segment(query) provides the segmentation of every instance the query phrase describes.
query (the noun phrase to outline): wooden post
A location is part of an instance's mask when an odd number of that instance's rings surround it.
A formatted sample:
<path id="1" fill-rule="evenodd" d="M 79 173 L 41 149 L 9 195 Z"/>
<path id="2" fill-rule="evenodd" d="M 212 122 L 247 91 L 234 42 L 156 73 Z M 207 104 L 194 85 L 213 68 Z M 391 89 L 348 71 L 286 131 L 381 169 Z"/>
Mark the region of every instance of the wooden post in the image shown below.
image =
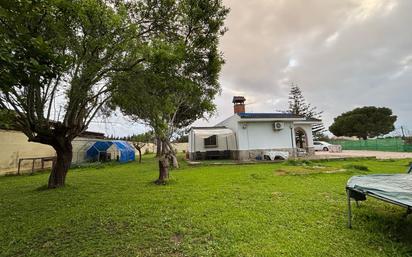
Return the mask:
<path id="1" fill-rule="evenodd" d="M 18 164 L 18 168 L 17 175 L 20 175 L 20 171 L 21 161 L 23 160 L 19 159 Z"/>
<path id="2" fill-rule="evenodd" d="M 348 228 L 352 228 L 352 224 L 351 223 L 352 220 L 351 205 L 350 192 L 347 188 L 346 193 L 347 191 L 347 195 L 348 211 Z"/>
<path id="3" fill-rule="evenodd" d="M 35 159 L 33 159 L 32 162 L 32 167 L 31 174 L 35 173 L 34 172 L 34 169 Z"/>

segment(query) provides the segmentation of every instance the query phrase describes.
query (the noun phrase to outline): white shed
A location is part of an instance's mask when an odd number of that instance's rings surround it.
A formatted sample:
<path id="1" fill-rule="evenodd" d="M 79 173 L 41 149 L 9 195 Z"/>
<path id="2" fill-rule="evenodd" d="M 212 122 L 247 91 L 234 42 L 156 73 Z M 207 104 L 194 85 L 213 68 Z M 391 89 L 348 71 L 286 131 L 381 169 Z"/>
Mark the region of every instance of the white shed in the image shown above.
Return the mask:
<path id="1" fill-rule="evenodd" d="M 230 158 L 230 152 L 237 149 L 237 141 L 235 137 L 235 134 L 232 130 L 225 127 L 220 126 L 218 127 L 191 127 L 189 134 L 189 139 L 188 150 L 191 155 L 190 158 L 193 159 L 220 158 Z"/>

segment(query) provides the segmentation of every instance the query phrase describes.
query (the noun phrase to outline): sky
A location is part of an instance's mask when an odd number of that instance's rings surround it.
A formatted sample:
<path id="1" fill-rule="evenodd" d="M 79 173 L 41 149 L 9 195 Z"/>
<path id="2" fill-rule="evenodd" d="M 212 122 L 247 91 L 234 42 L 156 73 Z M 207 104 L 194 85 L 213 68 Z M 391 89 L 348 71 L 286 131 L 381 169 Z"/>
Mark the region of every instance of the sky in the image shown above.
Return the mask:
<path id="1" fill-rule="evenodd" d="M 412 23 L 412 1 L 406 0 L 224 0 L 224 4 L 231 9 L 226 21 L 227 32 L 222 38 L 219 46 L 226 60 L 220 76 L 222 92 L 215 100 L 217 114 L 209 120 L 198 120 L 193 126 L 212 126 L 233 114 L 233 107 L 231 101 L 234 95 L 243 95 L 246 99 L 246 112 L 271 112 L 288 109 L 288 95 L 291 83 L 299 84 L 307 101 L 324 113 L 322 118 L 327 128 L 332 124 L 333 118 L 344 112 L 363 106 L 387 106 L 399 117 L 395 127 L 403 126 L 412 132 L 412 87 L 409 82 L 412 81 L 412 34 L 409 27 Z M 126 121 L 119 115 L 108 122 L 96 121 L 90 129 L 120 136 L 147 131 L 147 127 Z"/>

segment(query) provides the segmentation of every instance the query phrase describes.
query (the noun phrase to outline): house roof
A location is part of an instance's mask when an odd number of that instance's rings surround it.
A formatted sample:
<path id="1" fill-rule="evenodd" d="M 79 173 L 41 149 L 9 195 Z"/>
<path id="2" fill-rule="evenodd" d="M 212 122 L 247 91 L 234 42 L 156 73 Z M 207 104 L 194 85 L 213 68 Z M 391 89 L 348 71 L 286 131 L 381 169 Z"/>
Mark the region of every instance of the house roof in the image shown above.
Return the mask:
<path id="1" fill-rule="evenodd" d="M 322 120 L 320 120 L 315 118 L 306 118 L 303 116 L 290 113 L 240 113 L 237 115 L 239 115 L 241 119 L 299 119 L 299 120 L 303 119 L 306 121 L 314 121 L 318 122 Z"/>
<path id="2" fill-rule="evenodd" d="M 238 114 L 242 119 L 247 118 L 303 118 L 302 116 L 296 115 L 289 113 L 240 113 Z"/>
<path id="3" fill-rule="evenodd" d="M 212 127 L 192 127 L 189 129 L 225 129 L 228 127 L 224 126 L 216 126 Z"/>
<path id="4" fill-rule="evenodd" d="M 88 138 L 103 139 L 105 138 L 105 134 L 104 133 L 89 131 L 85 131 L 83 132 L 78 136 L 81 137 Z"/>
<path id="5" fill-rule="evenodd" d="M 321 122 L 322 120 L 321 119 L 311 118 L 306 118 L 307 122 L 308 121 Z"/>

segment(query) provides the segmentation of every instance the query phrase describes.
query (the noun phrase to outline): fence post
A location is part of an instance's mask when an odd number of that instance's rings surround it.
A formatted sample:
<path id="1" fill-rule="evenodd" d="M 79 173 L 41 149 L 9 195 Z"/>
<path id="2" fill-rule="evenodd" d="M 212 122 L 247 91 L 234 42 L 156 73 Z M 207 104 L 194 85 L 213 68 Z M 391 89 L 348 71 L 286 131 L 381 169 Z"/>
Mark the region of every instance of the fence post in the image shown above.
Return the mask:
<path id="1" fill-rule="evenodd" d="M 398 141 L 399 140 L 395 139 L 396 151 L 399 152 L 400 152 Z"/>

